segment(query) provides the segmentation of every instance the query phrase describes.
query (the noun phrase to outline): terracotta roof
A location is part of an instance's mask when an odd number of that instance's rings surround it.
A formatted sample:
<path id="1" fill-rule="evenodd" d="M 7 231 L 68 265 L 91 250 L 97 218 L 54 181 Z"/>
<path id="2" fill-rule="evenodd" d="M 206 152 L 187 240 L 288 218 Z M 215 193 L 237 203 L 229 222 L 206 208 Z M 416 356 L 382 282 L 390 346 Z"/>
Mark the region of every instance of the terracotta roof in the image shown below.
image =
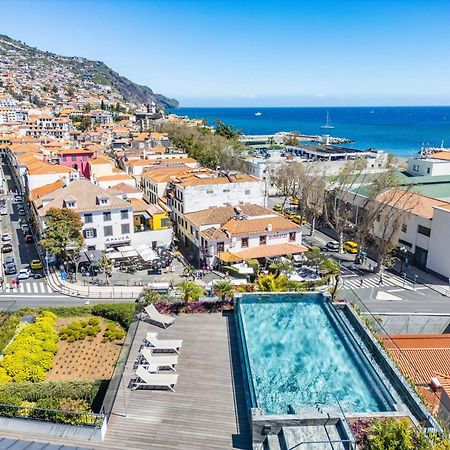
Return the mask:
<path id="1" fill-rule="evenodd" d="M 137 188 L 125 183 L 120 183 L 118 184 L 113 186 L 108 189 L 111 192 L 118 192 L 126 194 L 141 193 L 141 191 Z"/>
<path id="2" fill-rule="evenodd" d="M 130 180 L 134 180 L 133 179 L 131 176 L 124 173 L 116 173 L 118 174 L 103 176 L 99 177 L 95 180 L 100 181 L 112 181 L 116 180 L 117 181 L 126 179 Z"/>
<path id="3" fill-rule="evenodd" d="M 177 176 L 177 185 L 183 188 L 191 186 L 203 185 L 224 184 L 244 182 L 261 182 L 259 179 L 248 174 L 240 173 L 233 174 L 228 177 L 224 176 L 216 176 L 215 172 L 207 169 L 203 169 L 193 169 L 184 175 Z"/>
<path id="4" fill-rule="evenodd" d="M 450 203 L 434 198 L 422 195 L 417 193 L 396 188 L 378 196 L 377 201 L 384 202 L 396 208 L 431 220 L 434 212 L 433 207 L 442 207 L 446 209 L 450 209 Z"/>
<path id="5" fill-rule="evenodd" d="M 130 208 L 129 203 L 124 200 L 120 199 L 106 190 L 84 179 L 81 179 L 73 181 L 66 186 L 45 196 L 41 197 L 41 202 L 50 201 L 46 205 L 39 210 L 39 214 L 43 216 L 49 208 L 62 208 L 66 199 L 72 196 L 76 201 L 75 211 L 109 210 L 113 208 Z M 110 201 L 105 205 L 100 205 L 97 198 L 106 198 Z"/>
<path id="6" fill-rule="evenodd" d="M 52 183 L 48 184 L 32 190 L 31 193 L 30 197 L 33 199 L 41 197 L 49 194 L 63 187 L 64 185 L 63 181 L 60 179 Z"/>
<path id="7" fill-rule="evenodd" d="M 259 258 L 265 258 L 301 253 L 308 251 L 308 248 L 302 245 L 296 244 L 284 243 L 286 244 L 268 245 L 255 247 L 240 251 L 228 251 L 219 253 L 219 258 L 225 262 L 232 262 L 245 260 Z"/>
<path id="8" fill-rule="evenodd" d="M 99 155 L 97 158 L 90 161 L 89 162 L 90 165 L 102 164 L 106 164 L 110 163 L 110 164 L 114 165 L 114 163 L 112 159 L 105 155 Z"/>
<path id="9" fill-rule="evenodd" d="M 157 183 L 168 182 L 175 178 L 179 174 L 191 170 L 188 166 L 182 165 L 178 166 L 158 168 L 151 169 L 142 174 L 142 177 L 147 178 Z"/>
<path id="10" fill-rule="evenodd" d="M 222 230 L 212 227 L 209 228 L 201 232 L 202 236 L 208 240 L 221 241 L 228 239 L 228 236 Z"/>
<path id="11" fill-rule="evenodd" d="M 58 151 L 58 154 L 63 155 L 76 155 L 76 154 L 80 155 L 87 154 L 91 154 L 91 155 L 95 153 L 95 150 L 90 150 L 86 148 L 76 148 L 74 149 L 62 149 Z"/>
<path id="12" fill-rule="evenodd" d="M 40 163 L 27 166 L 29 175 L 34 175 L 49 174 L 60 173 L 74 173 L 78 172 L 74 169 L 69 167 L 52 164 L 41 161 L 37 161 Z"/>
<path id="13" fill-rule="evenodd" d="M 430 383 L 432 377 L 450 377 L 450 336 L 437 334 L 435 335 L 392 335 L 388 337 L 382 337 L 385 346 L 404 374 L 412 380 L 418 385 L 425 385 Z"/>
<path id="14" fill-rule="evenodd" d="M 450 151 L 439 151 L 441 152 L 434 153 L 428 156 L 429 158 L 445 160 L 450 160 Z"/>
<path id="15" fill-rule="evenodd" d="M 141 199 L 130 198 L 128 201 L 132 206 L 133 211 L 136 212 L 142 212 L 146 211 L 147 212 L 151 215 L 158 214 L 163 214 L 166 212 L 162 208 L 157 205 L 148 203 Z"/>
<path id="16" fill-rule="evenodd" d="M 195 225 L 197 226 L 217 224 L 223 225 L 231 219 L 236 213 L 235 206 L 225 206 L 223 207 L 216 207 L 185 214 L 185 218 Z M 262 206 L 251 204 L 238 205 L 243 215 L 254 217 L 255 216 L 265 216 L 263 215 L 279 216 L 275 212 Z"/>
<path id="17" fill-rule="evenodd" d="M 238 235 L 255 233 L 259 233 L 267 231 L 295 231 L 300 229 L 300 226 L 281 216 L 275 215 L 271 217 L 240 219 L 238 220 L 234 218 L 231 219 L 221 228 L 233 235 Z M 269 230 L 270 226 L 272 230 Z"/>

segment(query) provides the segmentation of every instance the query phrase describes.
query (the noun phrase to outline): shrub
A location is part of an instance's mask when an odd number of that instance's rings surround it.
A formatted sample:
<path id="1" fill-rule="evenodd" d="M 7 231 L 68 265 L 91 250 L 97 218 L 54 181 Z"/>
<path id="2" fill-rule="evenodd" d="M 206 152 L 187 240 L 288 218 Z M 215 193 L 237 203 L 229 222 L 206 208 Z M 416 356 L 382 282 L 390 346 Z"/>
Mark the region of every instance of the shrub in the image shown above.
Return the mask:
<path id="1" fill-rule="evenodd" d="M 3 378 L 3 383 L 9 381 L 8 376 L 13 382 L 30 381 L 36 382 L 44 379 L 47 371 L 53 367 L 53 357 L 57 350 L 57 346 L 58 336 L 54 328 L 56 320 L 56 316 L 52 312 L 45 311 L 36 318 L 35 323 L 25 326 L 12 343 L 6 349 L 4 353 L 4 357 L 0 362 L 1 378 Z"/>
<path id="2" fill-rule="evenodd" d="M 230 266 L 222 266 L 221 272 L 225 273 L 234 278 L 246 278 L 246 275 L 244 274 L 239 273 L 239 271 L 237 268 Z"/>
<path id="3" fill-rule="evenodd" d="M 249 259 L 247 262 L 248 267 L 250 267 L 254 270 L 254 274 L 257 274 L 259 269 L 259 263 L 257 259 Z"/>
<path id="4" fill-rule="evenodd" d="M 135 315 L 136 307 L 135 303 L 119 303 L 117 304 L 97 304 L 92 307 L 92 314 L 117 322 L 124 328 L 127 329 L 131 323 Z"/>
<path id="5" fill-rule="evenodd" d="M 187 304 L 183 302 L 172 302 L 168 303 L 164 302 L 159 302 L 155 304 L 156 309 L 163 314 L 173 314 L 177 315 L 181 313 L 189 314 L 192 313 L 215 313 L 227 311 L 232 311 L 234 303 L 232 299 L 228 299 L 224 301 L 198 301 L 190 302 Z"/>
<path id="6" fill-rule="evenodd" d="M 14 336 L 20 321 L 19 315 L 12 314 L 7 316 L 5 320 L 1 323 L 0 330 L 0 355 L 4 350 L 5 348 Z"/>
<path id="7" fill-rule="evenodd" d="M 123 329 L 117 325 L 113 323 L 109 323 L 107 326 L 103 336 L 103 340 L 106 341 L 112 341 L 122 339 L 125 335 L 125 333 Z"/>
<path id="8" fill-rule="evenodd" d="M 66 340 L 69 342 L 74 342 L 77 340 L 84 340 L 88 335 L 94 337 L 101 331 L 100 322 L 98 318 L 92 318 L 88 320 L 73 321 L 65 327 L 61 329 L 59 333 L 60 339 Z"/>

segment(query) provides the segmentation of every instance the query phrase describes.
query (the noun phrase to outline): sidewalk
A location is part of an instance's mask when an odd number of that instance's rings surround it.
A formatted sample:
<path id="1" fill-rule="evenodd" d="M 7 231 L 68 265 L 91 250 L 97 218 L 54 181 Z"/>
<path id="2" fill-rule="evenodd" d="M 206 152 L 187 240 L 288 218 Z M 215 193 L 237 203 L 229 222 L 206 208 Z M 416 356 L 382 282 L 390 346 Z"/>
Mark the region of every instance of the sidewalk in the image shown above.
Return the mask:
<path id="1" fill-rule="evenodd" d="M 128 299 L 130 300 L 138 298 L 145 286 L 83 286 L 79 284 L 71 283 L 61 280 L 59 273 L 54 268 L 50 268 L 46 278 L 48 285 L 54 290 L 68 296 L 88 299 L 108 299 L 112 300 L 117 299 Z"/>
<path id="2" fill-rule="evenodd" d="M 437 277 L 414 266 L 411 265 L 406 268 L 407 269 L 403 268 L 403 273 L 407 272 L 406 273 L 407 280 L 413 283 L 416 278 L 416 283 L 421 284 L 445 296 L 450 296 L 450 284 L 445 282 L 444 280 Z M 401 277 L 402 273 L 400 272 L 401 264 L 402 263 L 398 262 L 389 270 Z"/>

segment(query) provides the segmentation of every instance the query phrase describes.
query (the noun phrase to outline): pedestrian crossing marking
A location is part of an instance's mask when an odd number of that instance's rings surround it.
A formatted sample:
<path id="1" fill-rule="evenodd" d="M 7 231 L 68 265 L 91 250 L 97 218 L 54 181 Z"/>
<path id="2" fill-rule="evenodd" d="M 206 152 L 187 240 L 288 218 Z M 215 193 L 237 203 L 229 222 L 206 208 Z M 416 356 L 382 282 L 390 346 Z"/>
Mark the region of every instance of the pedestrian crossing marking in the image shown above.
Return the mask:
<path id="1" fill-rule="evenodd" d="M 43 282 L 36 283 L 32 282 L 30 283 L 24 282 L 20 282 L 19 287 L 15 286 L 14 287 L 10 285 L 9 289 L 6 289 L 1 292 L 0 291 L 0 295 L 9 294 L 11 295 L 20 293 L 23 294 L 33 295 L 36 294 L 50 294 L 54 293 L 50 286 Z"/>
<path id="2" fill-rule="evenodd" d="M 344 277 L 344 288 L 359 289 L 378 287 L 391 286 L 403 286 L 403 280 L 396 277 L 390 276 L 389 277 L 385 276 L 383 277 L 383 281 L 384 282 L 380 283 L 380 276 L 372 276 L 370 277 L 360 277 L 359 279 L 351 278 Z"/>

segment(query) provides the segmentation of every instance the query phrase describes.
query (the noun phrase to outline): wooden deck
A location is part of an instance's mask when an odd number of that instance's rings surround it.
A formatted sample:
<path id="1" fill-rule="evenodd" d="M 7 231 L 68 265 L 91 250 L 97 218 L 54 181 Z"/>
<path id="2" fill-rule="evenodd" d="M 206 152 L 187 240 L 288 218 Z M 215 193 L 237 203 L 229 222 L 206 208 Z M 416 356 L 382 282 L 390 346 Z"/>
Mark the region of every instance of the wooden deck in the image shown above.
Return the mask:
<path id="1" fill-rule="evenodd" d="M 234 320 L 232 315 L 212 314 L 197 314 L 186 316 L 179 316 L 169 329 L 164 330 L 144 322 L 140 323 L 130 355 L 124 379 L 126 387 L 133 373 L 132 366 L 147 331 L 158 331 L 158 338 L 182 338 L 183 342 L 177 370 L 179 376 L 175 392 L 148 390 L 132 390 L 122 386 L 115 402 L 104 443 L 94 447 L 101 449 L 119 450 L 163 449 L 222 450 L 235 448 L 246 449 L 251 448 L 242 377 L 237 346 L 237 340 Z"/>
<path id="2" fill-rule="evenodd" d="M 34 435 L 11 433 L 2 433 L 7 437 L 17 437 L 73 445 L 101 450 L 154 450 L 161 449 L 206 450 L 251 449 L 251 442 L 247 412 L 243 387 L 243 380 L 237 344 L 237 336 L 234 319 L 231 314 L 196 314 L 177 317 L 175 322 L 167 331 L 145 322 L 140 322 L 125 371 L 124 382 L 120 387 L 112 412 L 105 440 L 101 443 L 77 441 Z M 179 378 L 174 392 L 159 390 L 132 390 L 127 386 L 134 373 L 133 365 L 147 331 L 158 332 L 158 338 L 182 338 L 183 343 L 178 362 L 177 371 Z"/>

